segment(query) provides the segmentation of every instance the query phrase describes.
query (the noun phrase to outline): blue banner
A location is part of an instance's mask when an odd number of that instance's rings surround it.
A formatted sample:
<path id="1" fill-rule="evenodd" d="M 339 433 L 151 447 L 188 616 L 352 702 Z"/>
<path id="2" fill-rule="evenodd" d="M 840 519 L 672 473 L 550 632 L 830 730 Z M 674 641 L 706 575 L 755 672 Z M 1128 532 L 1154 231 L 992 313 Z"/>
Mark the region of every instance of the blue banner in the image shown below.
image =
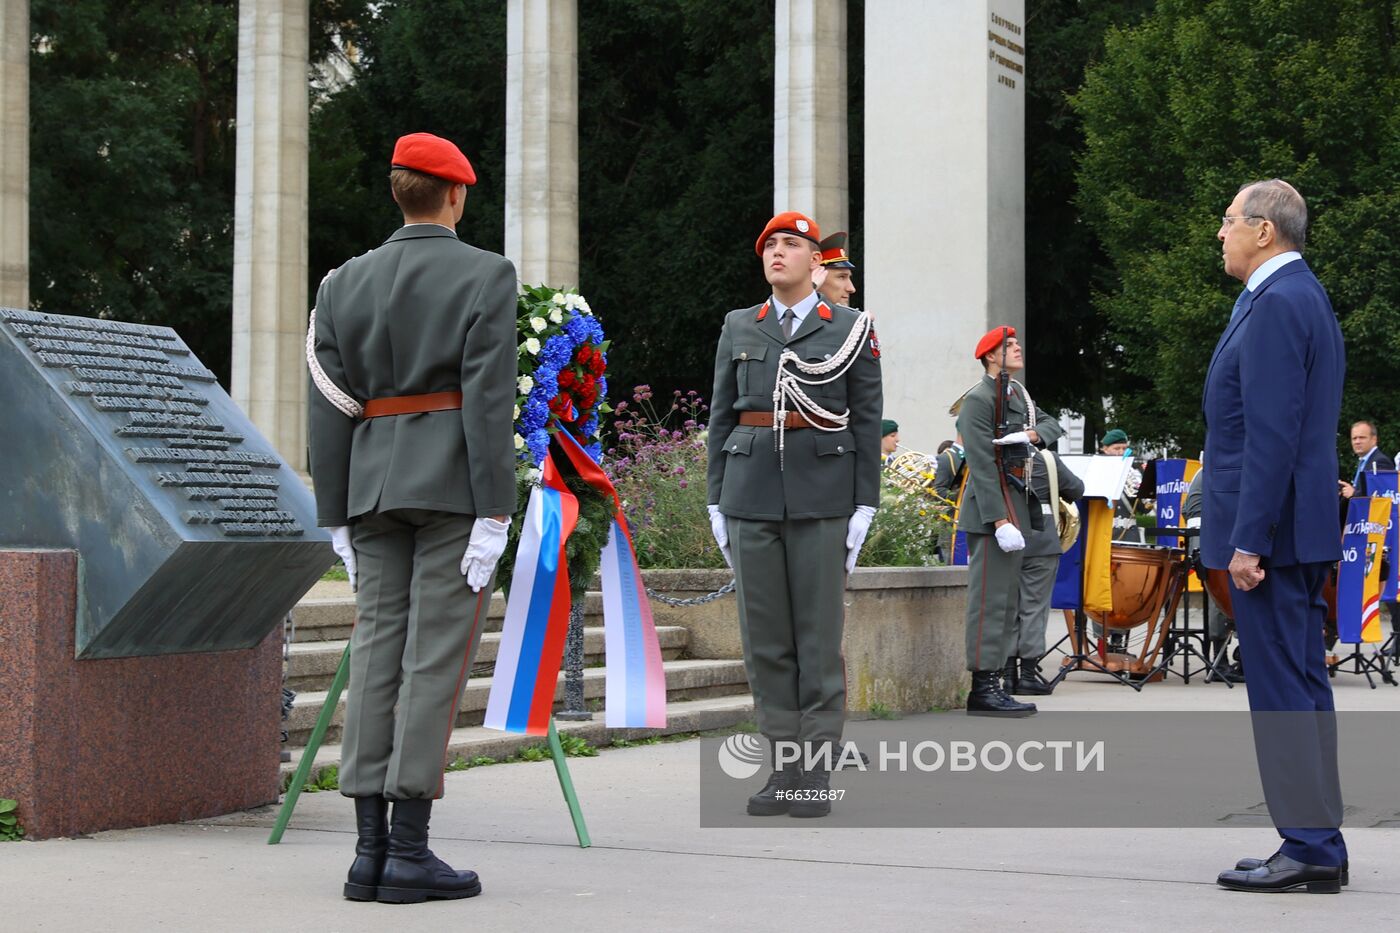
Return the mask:
<path id="1" fill-rule="evenodd" d="M 1087 503 L 1081 499 L 1077 505 L 1083 522 L 1080 533 L 1071 547 L 1062 554 L 1052 592 L 1051 608 L 1074 610 L 1080 608 L 1082 601 L 1083 577 L 1082 571 L 1084 547 L 1084 542 L 1087 535 Z"/>
<path id="2" fill-rule="evenodd" d="M 1342 541 L 1342 558 L 1339 566 L 1337 590 L 1337 613 L 1338 633 L 1340 642 L 1355 644 L 1380 641 L 1379 605 L 1380 597 L 1379 565 L 1384 540 L 1391 522 L 1391 501 L 1383 497 L 1355 497 L 1349 500 Z"/>
<path id="3" fill-rule="evenodd" d="M 1182 526 L 1182 511 L 1189 486 L 1190 477 L 1186 474 L 1189 461 L 1182 459 L 1159 459 L 1154 462 L 1156 483 L 1155 491 L 1156 523 L 1159 527 L 1177 528 Z M 1155 539 L 1158 546 L 1181 547 L 1181 539 L 1174 535 L 1160 535 Z"/>
<path id="4" fill-rule="evenodd" d="M 1393 602 L 1400 598 L 1400 521 L 1396 521 L 1400 513 L 1400 474 L 1395 471 L 1370 471 L 1366 477 L 1368 493 L 1372 496 L 1389 499 L 1393 504 L 1390 521 L 1385 538 L 1385 551 L 1388 557 L 1388 573 L 1383 577 L 1380 597 L 1383 602 Z"/>

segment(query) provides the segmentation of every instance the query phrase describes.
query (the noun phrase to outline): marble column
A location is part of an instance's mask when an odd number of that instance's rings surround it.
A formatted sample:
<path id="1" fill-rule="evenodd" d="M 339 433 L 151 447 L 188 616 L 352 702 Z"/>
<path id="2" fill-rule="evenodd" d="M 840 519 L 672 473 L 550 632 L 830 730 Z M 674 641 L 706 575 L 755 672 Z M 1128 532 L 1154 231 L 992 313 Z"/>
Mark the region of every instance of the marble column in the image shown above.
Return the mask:
<path id="1" fill-rule="evenodd" d="M 307 254 L 308 62 L 309 53 L 308 0 L 241 0 L 239 6 L 236 171 L 231 395 L 294 470 L 306 471 L 305 413 L 307 382 L 303 348 L 308 317 Z"/>
<path id="2" fill-rule="evenodd" d="M 993 326 L 1006 322 L 1024 335 L 1025 0 L 882 0 L 866 3 L 864 225 L 862 284 L 866 307 L 873 311 L 884 351 L 885 414 L 900 423 L 903 444 L 929 453 L 955 430 L 948 406 L 980 377 L 981 368 L 972 355 L 977 339 Z M 1034 394 L 1035 338 L 1028 336 L 1029 387 Z"/>
<path id="3" fill-rule="evenodd" d="M 29 62 L 30 41 L 28 0 L 5 0 L 0 9 L 0 306 L 27 308 L 29 297 Z"/>
<path id="4" fill-rule="evenodd" d="M 774 212 L 797 209 L 814 217 L 824 233 L 848 229 L 849 199 L 847 116 L 847 0 L 776 0 L 775 41 Z"/>
<path id="5" fill-rule="evenodd" d="M 507 0 L 507 47 L 505 249 L 523 283 L 565 286 L 579 285 L 577 0 Z"/>

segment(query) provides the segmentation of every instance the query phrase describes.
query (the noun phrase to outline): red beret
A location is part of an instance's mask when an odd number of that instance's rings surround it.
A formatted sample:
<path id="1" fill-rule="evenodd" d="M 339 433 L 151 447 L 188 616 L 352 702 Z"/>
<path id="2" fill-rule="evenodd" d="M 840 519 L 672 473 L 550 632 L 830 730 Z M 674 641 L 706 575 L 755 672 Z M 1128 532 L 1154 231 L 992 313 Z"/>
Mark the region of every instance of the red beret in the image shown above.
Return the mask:
<path id="1" fill-rule="evenodd" d="M 414 170 L 460 184 L 472 185 L 476 184 L 476 175 L 467 158 L 452 142 L 428 133 L 415 133 L 400 137 L 396 142 L 390 167 Z"/>
<path id="2" fill-rule="evenodd" d="M 788 211 L 774 216 L 765 227 L 755 244 L 755 251 L 761 258 L 766 240 L 775 233 L 792 233 L 816 244 L 820 243 L 820 229 L 816 222 L 800 212 Z"/>
<path id="3" fill-rule="evenodd" d="M 998 326 L 984 335 L 976 345 L 975 358 L 980 359 L 1000 346 L 1003 338 L 1003 331 L 1005 329 L 1007 338 L 1016 336 L 1016 328 L 1007 326 Z"/>

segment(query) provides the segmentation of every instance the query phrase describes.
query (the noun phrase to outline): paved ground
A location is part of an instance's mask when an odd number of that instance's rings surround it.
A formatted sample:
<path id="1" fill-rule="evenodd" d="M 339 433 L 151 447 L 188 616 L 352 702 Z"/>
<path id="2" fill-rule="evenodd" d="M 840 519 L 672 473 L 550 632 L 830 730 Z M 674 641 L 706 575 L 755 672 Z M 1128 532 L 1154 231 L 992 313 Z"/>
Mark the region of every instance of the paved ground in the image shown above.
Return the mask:
<path id="1" fill-rule="evenodd" d="M 336 794 L 305 795 L 282 845 L 265 845 L 272 809 L 191 824 L 105 833 L 89 838 L 0 846 L 0 929 L 7 931 L 313 931 L 567 928 L 580 931 L 774 929 L 823 930 L 1211 930 L 1388 928 L 1400 910 L 1400 831 L 1351 828 L 1352 884 L 1341 896 L 1231 894 L 1213 885 L 1214 874 L 1242 854 L 1268 855 L 1276 839 L 1269 830 L 1240 828 L 1175 830 L 885 830 L 821 828 L 778 817 L 750 829 L 703 829 L 698 826 L 698 742 L 606 750 L 599 757 L 570 762 L 595 845 L 579 850 L 550 766 L 544 763 L 495 766 L 447 775 L 447 797 L 433 817 L 434 849 L 452 863 L 480 871 L 486 893 L 477 899 L 401 907 L 346 902 L 338 894 L 352 844 L 349 804 Z M 1155 685 L 1138 696 L 1121 687 L 1080 679 L 1069 682 L 1043 705 L 1048 709 L 1244 709 L 1244 692 L 1215 685 Z M 1343 677 L 1335 683 L 1340 708 L 1400 710 L 1400 688 L 1367 689 L 1359 678 Z"/>

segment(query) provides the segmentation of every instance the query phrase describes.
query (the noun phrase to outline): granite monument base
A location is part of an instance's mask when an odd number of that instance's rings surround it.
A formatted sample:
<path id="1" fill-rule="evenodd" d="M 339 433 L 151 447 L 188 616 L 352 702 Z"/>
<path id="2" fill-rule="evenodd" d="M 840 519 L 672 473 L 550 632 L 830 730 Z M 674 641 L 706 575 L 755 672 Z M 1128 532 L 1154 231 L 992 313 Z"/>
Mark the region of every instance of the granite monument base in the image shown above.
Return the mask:
<path id="1" fill-rule="evenodd" d="M 252 649 L 98 660 L 75 660 L 78 558 L 72 550 L 0 550 L 0 725 L 0 797 L 16 798 L 27 838 L 39 839 L 208 817 L 277 801 L 279 788 L 281 633 L 276 630 Z"/>

